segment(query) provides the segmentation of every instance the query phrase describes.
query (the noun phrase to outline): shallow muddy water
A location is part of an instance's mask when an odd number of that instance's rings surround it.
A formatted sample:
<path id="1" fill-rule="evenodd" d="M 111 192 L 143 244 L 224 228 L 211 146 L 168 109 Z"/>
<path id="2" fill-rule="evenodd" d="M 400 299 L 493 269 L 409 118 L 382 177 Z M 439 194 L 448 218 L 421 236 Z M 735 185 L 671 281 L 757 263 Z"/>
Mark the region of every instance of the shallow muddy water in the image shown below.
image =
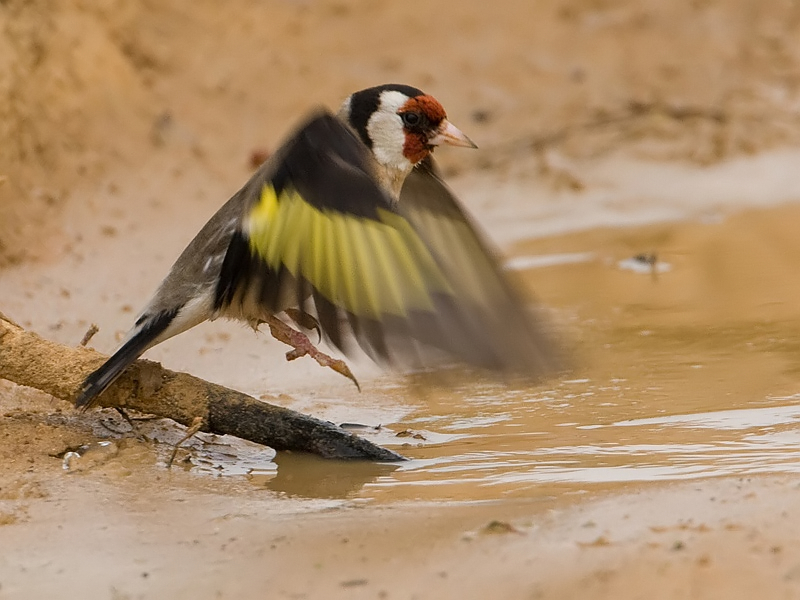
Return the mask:
<path id="1" fill-rule="evenodd" d="M 299 497 L 350 498 L 382 502 L 403 500 L 472 501 L 554 497 L 623 483 L 800 471 L 796 458 L 800 443 L 800 387 L 794 380 L 800 361 L 800 313 L 794 299 L 799 287 L 789 275 L 800 248 L 789 229 L 800 213 L 795 206 L 710 222 L 656 225 L 633 230 L 596 230 L 519 244 L 510 262 L 550 309 L 573 349 L 575 366 L 567 375 L 534 387 L 515 387 L 452 372 L 442 385 L 425 386 L 410 377 L 380 376 L 368 382 L 363 395 L 342 387 L 313 401 L 331 418 L 341 414 L 364 416 L 353 430 L 412 459 L 397 465 L 332 464 L 310 457 L 282 454 L 269 463 L 232 441 L 227 453 L 214 450 L 214 444 L 197 444 L 192 460 L 196 472 L 248 475 L 252 484 Z M 303 409 L 302 391 L 289 406 Z M 655 255 L 654 261 L 634 255 Z"/>

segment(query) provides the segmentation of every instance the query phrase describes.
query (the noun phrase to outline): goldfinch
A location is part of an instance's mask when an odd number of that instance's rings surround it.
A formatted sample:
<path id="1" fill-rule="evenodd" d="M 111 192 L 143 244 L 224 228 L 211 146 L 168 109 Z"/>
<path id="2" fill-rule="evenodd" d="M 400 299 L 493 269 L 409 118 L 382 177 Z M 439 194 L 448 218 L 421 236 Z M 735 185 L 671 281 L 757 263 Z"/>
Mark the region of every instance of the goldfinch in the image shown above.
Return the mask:
<path id="1" fill-rule="evenodd" d="M 441 104 L 435 98 L 407 85 L 390 84 L 358 91 L 347 98 L 336 115 L 322 109 L 312 114 L 207 223 L 178 258 L 118 350 L 100 367 L 84 380 L 75 405 L 85 410 L 145 350 L 198 324 L 221 317 L 245 321 L 256 328 L 264 322 L 286 328 L 277 337 L 297 347 L 301 356 L 309 348 L 297 341 L 306 337 L 285 324 L 286 319 L 318 328 L 329 344 L 347 354 L 355 341 L 373 360 L 387 365 L 426 361 L 431 352 L 484 368 L 540 376 L 557 367 L 557 353 L 539 319 L 531 315 L 518 291 L 507 281 L 493 251 L 435 169 L 430 153 L 441 144 L 475 148 L 474 144 L 448 120 Z"/>

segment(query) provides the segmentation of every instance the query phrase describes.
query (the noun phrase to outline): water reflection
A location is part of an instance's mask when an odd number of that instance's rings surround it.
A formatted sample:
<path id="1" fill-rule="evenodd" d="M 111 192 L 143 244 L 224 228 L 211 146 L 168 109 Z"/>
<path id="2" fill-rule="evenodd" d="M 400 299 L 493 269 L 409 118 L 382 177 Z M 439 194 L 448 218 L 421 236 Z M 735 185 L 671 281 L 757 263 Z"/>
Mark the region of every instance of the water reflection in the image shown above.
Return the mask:
<path id="1" fill-rule="evenodd" d="M 267 489 L 295 497 L 310 498 L 344 499 L 352 497 L 368 483 L 387 476 L 397 468 L 397 463 L 374 463 L 366 461 L 331 461 L 314 455 L 299 453 L 279 452 L 273 461 L 277 464 L 277 474 L 262 482 Z"/>

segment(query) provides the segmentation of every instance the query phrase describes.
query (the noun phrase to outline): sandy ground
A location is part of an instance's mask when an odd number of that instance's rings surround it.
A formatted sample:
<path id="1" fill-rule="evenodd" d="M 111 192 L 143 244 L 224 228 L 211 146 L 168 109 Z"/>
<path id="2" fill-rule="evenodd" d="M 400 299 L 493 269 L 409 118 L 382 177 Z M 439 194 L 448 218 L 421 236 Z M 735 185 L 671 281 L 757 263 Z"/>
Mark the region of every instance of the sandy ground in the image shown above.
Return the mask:
<path id="1" fill-rule="evenodd" d="M 792 2 L 504 1 L 478 6 L 456 2 L 280 1 L 202 2 L 11 0 L 0 3 L 0 278 L 0 311 L 52 340 L 75 344 L 92 321 L 101 326 L 94 346 L 109 353 L 179 251 L 216 208 L 248 177 L 252 152 L 272 149 L 310 106 L 334 106 L 352 90 L 390 81 L 411 83 L 439 97 L 453 121 L 479 143 L 481 151 L 440 153 L 452 185 L 509 255 L 576 348 L 579 367 L 531 414 L 509 400 L 522 428 L 541 437 L 452 434 L 496 416 L 464 388 L 424 400 L 406 394 L 401 381 L 358 362 L 365 395 L 307 363 L 284 365 L 281 348 L 228 324 L 211 324 L 152 351 L 155 360 L 331 420 L 425 429 L 430 441 L 405 446 L 388 433 L 375 438 L 413 457 L 411 468 L 327 463 L 231 444 L 214 456 L 200 443 L 192 449 L 207 467 L 165 470 L 164 460 L 178 432 L 165 425 L 144 425 L 137 436 L 107 414 L 76 415 L 67 404 L 0 380 L 0 598 L 576 598 L 792 598 L 800 595 L 800 524 L 794 412 L 782 425 L 781 460 L 761 464 L 752 455 L 732 469 L 737 440 L 702 426 L 662 442 L 662 429 L 614 428 L 621 421 L 749 408 L 790 408 L 797 386 L 800 321 L 796 281 L 800 143 L 800 9 Z M 686 476 L 653 458 L 652 446 L 688 443 L 716 445 L 711 463 Z M 581 471 L 523 471 L 508 457 L 533 447 L 544 464 L 548 454 L 590 447 Z M 673 270 L 655 278 L 615 268 L 620 260 L 649 251 Z M 610 469 L 600 449 L 627 435 L 634 449 Z M 93 443 L 93 451 L 74 473 L 62 470 L 64 452 Z M 488 461 L 462 480 L 451 478 L 459 457 L 480 455 Z M 626 477 L 644 459 L 665 470 L 666 477 Z M 629 381 L 623 392 L 589 385 Z M 530 268 L 546 254 L 555 266 Z M 437 429 L 447 414 L 463 418 Z M 588 400 L 570 404 L 579 387 Z"/>

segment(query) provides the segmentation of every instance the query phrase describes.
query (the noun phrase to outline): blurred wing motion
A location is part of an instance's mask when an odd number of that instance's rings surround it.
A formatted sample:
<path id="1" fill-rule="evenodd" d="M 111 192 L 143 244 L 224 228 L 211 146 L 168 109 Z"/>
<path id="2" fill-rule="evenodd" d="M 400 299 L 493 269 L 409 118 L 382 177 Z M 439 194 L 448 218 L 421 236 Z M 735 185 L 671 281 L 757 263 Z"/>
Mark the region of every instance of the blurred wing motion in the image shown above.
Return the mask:
<path id="1" fill-rule="evenodd" d="M 317 324 L 330 343 L 346 353 L 351 335 L 369 356 L 380 363 L 428 365 L 431 348 L 477 366 L 538 376 L 557 368 L 557 355 L 537 320 L 533 319 L 452 194 L 435 174 L 429 161 L 422 163 L 406 178 L 399 204 L 383 189 L 377 180 L 375 158 L 352 130 L 327 112 L 309 119 L 208 222 L 179 257 L 119 349 L 104 364 L 84 380 L 75 405 L 85 410 L 145 350 L 206 320 L 222 317 L 244 320 L 255 325 L 290 308 L 295 322 Z"/>
<path id="2" fill-rule="evenodd" d="M 400 197 L 399 210 L 409 221 L 434 256 L 453 290 L 461 312 L 470 323 L 471 344 L 456 355 L 471 363 L 497 370 L 507 370 L 531 376 L 540 376 L 563 368 L 562 357 L 546 326 L 546 321 L 535 313 L 535 308 L 526 306 L 525 296 L 502 270 L 494 249 L 483 237 L 455 196 L 437 174 L 432 157 L 428 157 L 416 167 L 406 180 Z"/>
<path id="3" fill-rule="evenodd" d="M 240 226 L 233 232 L 217 282 L 214 310 L 225 316 L 258 321 L 258 315 L 276 314 L 293 306 L 315 317 L 329 342 L 347 353 L 349 333 L 375 361 L 392 364 L 424 361 L 431 347 L 480 367 L 539 375 L 555 368 L 556 353 L 538 324 L 533 320 L 457 202 L 428 164 L 421 165 L 407 179 L 398 205 L 376 182 L 370 153 L 348 128 L 332 116 L 320 115 L 309 122 L 277 159 L 271 171 L 253 179 L 242 191 L 246 199 Z"/>

